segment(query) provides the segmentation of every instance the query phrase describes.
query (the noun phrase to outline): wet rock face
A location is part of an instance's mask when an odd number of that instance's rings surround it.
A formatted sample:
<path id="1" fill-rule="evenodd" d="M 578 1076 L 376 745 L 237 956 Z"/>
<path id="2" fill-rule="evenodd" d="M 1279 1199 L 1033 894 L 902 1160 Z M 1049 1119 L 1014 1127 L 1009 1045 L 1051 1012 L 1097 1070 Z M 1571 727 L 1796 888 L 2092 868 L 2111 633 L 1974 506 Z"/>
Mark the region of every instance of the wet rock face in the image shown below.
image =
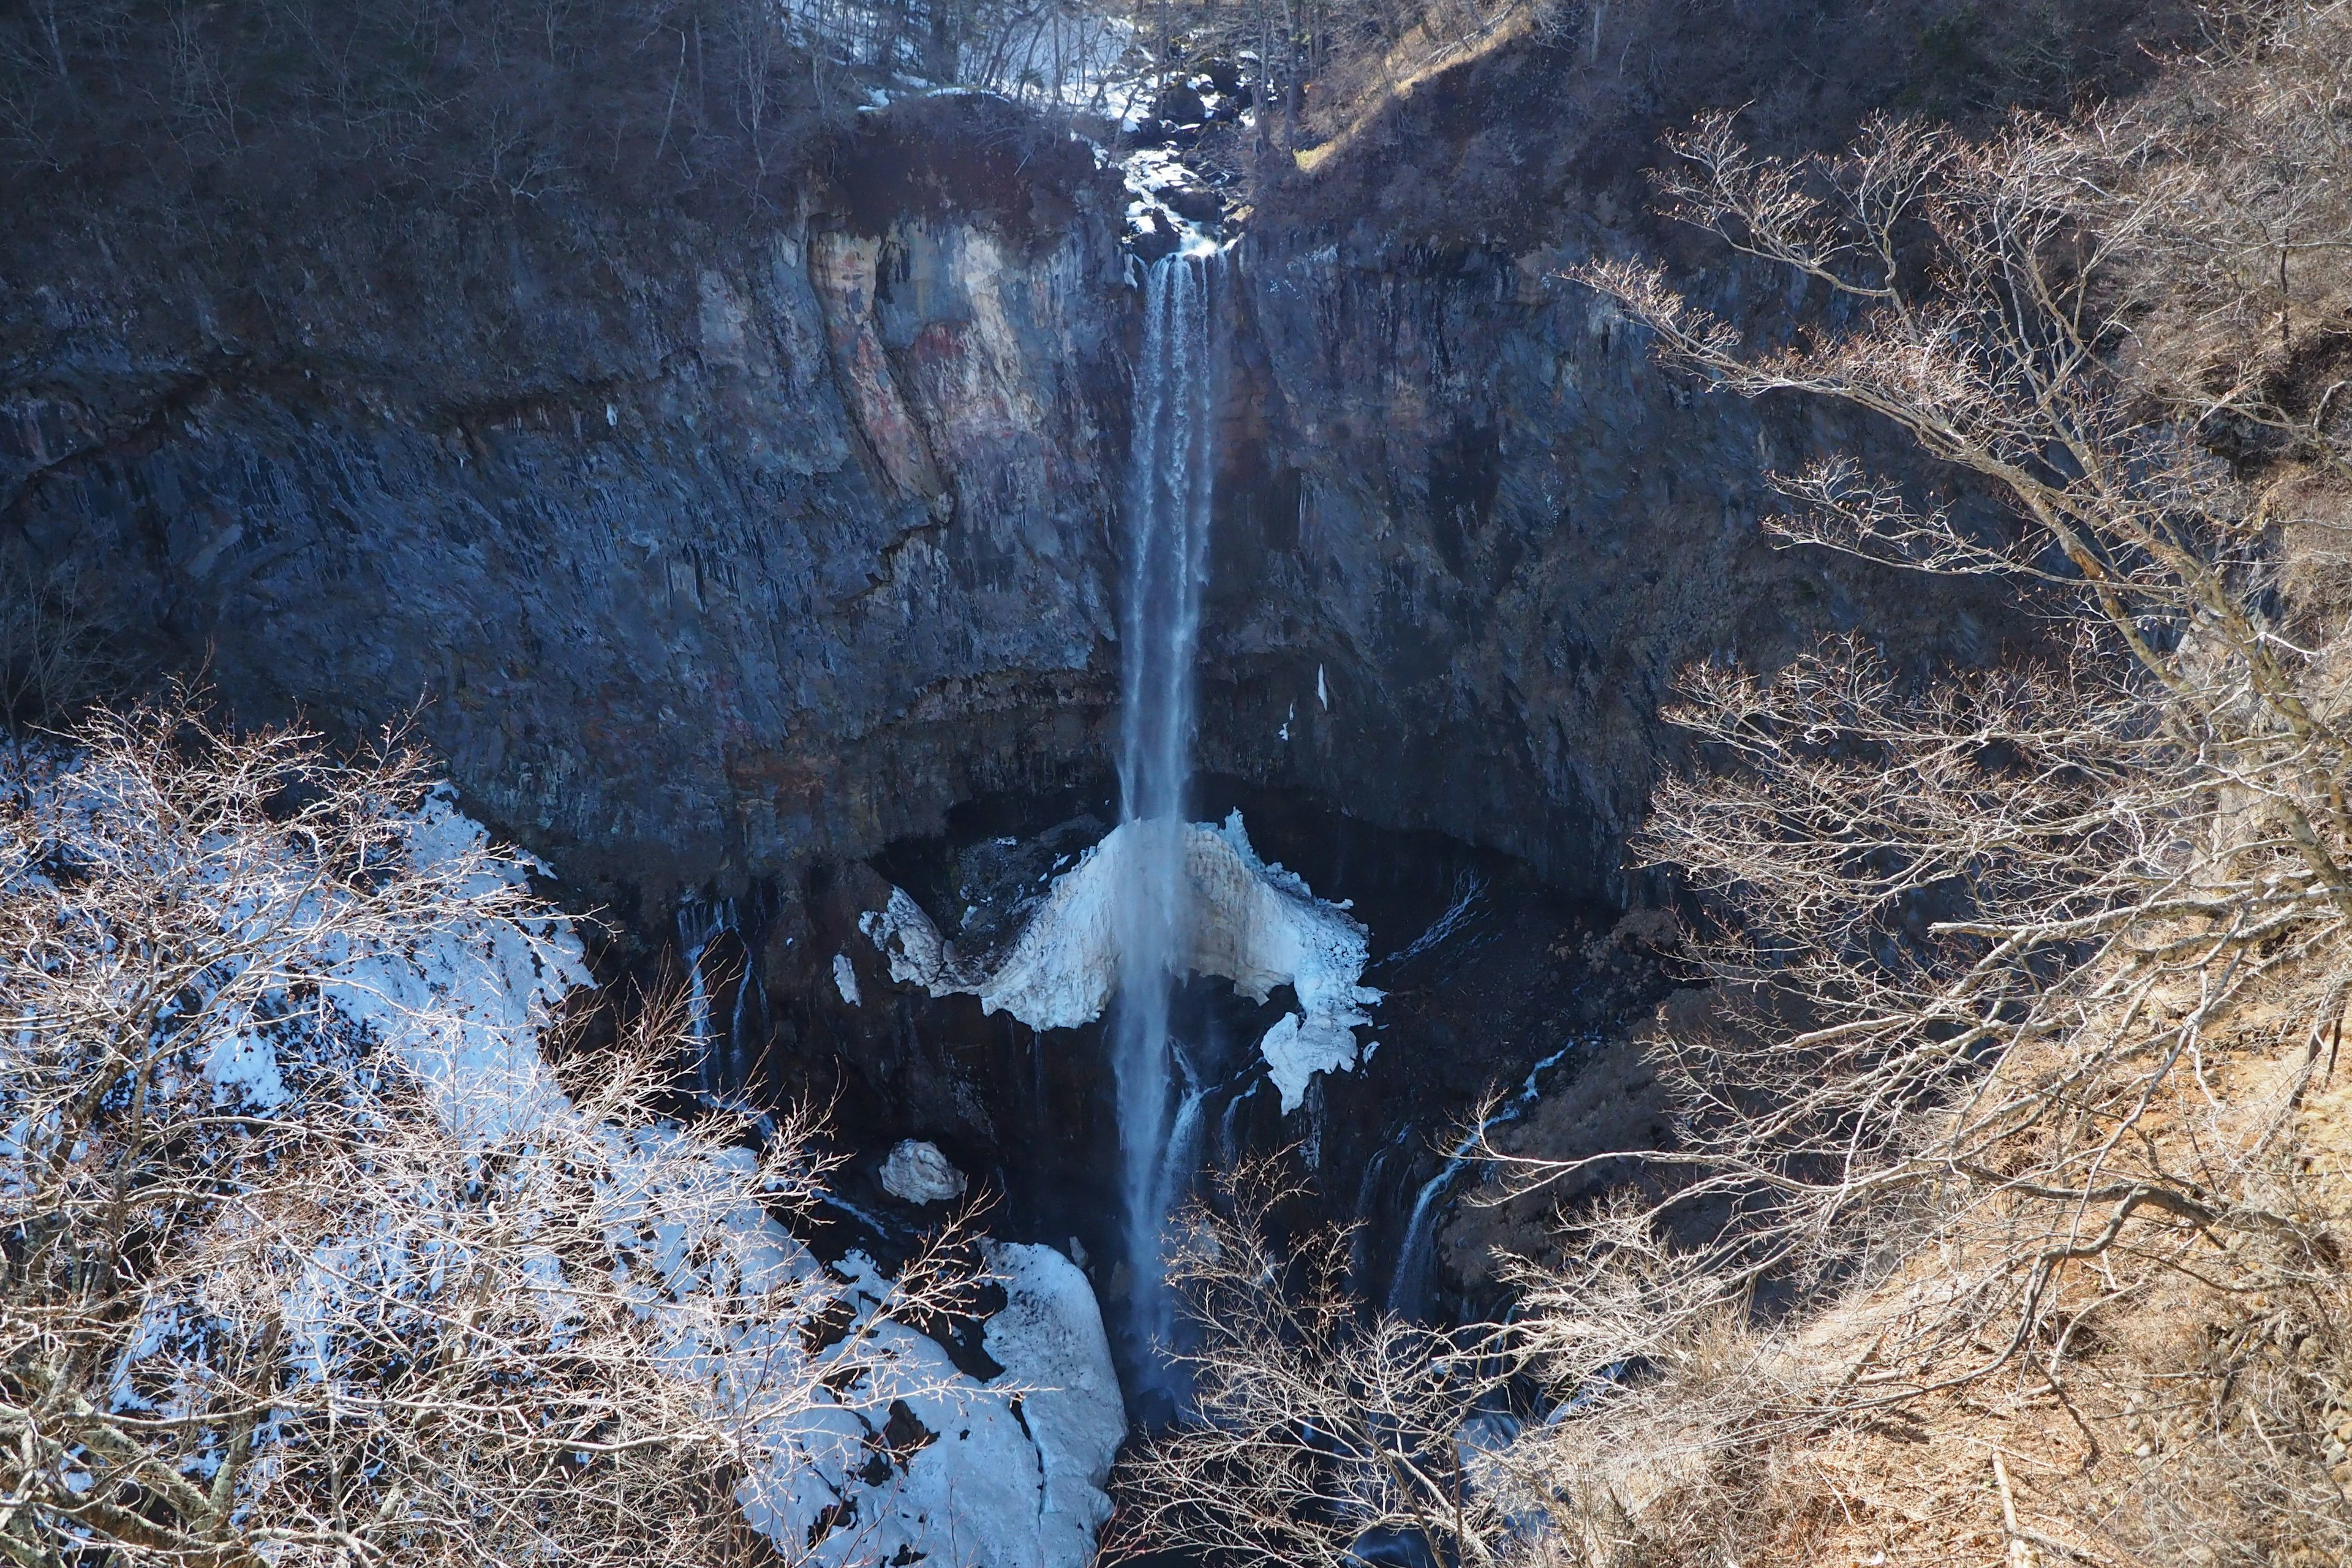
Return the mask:
<path id="1" fill-rule="evenodd" d="M 1673 733 L 1658 719 L 1675 671 L 1693 660 L 1727 657 L 1769 667 L 1827 631 L 1865 626 L 1911 663 L 1984 658 L 2020 624 L 2000 599 L 1769 546 L 1758 525 L 1776 506 L 1760 476 L 1832 449 L 1855 450 L 1901 474 L 1922 467 L 1891 434 L 1793 400 L 1759 406 L 1706 395 L 1649 362 L 1645 341 L 1593 294 L 1559 277 L 1584 250 L 1436 249 L 1307 241 L 1278 234 L 1247 240 L 1238 357 L 1228 409 L 1210 618 L 1203 765 L 1326 793 L 1372 821 L 1442 831 L 1522 857 L 1563 888 L 1622 899 L 1621 856 Z M 1696 278 L 1701 300 L 1763 334 L 1786 330 L 1791 300 L 1761 273 L 1728 268 Z M 1939 602 L 1937 616 L 1917 614 L 1923 590 Z"/>
<path id="2" fill-rule="evenodd" d="M 751 230 L 549 214 L 406 222 L 204 263 L 149 264 L 89 246 L 7 322 L 0 417 L 0 516 L 43 556 L 76 558 L 105 612 L 184 658 L 205 653 L 215 685 L 248 719 L 301 709 L 354 732 L 427 701 L 419 721 L 475 808 L 649 930 L 679 888 L 770 886 L 779 942 L 816 919 L 805 874 L 936 830 L 958 801 L 1106 783 L 1115 721 L 1117 531 L 1137 301 L 1117 239 L 1127 197 L 1075 142 L 1021 141 L 1009 106 L 950 98 L 873 120 L 803 211 Z M 1638 335 L 1558 272 L 1608 236 L 1590 215 L 1564 213 L 1574 245 L 1445 248 L 1264 229 L 1234 267 L 1199 762 L 1255 784 L 1307 789 L 1370 821 L 1507 850 L 1575 895 L 1622 898 L 1621 853 L 1672 732 L 1657 717 L 1674 669 L 1701 657 L 1772 663 L 1826 629 L 1868 626 L 1912 662 L 1983 657 L 2013 625 L 1998 601 L 1952 593 L 1920 616 L 1915 583 L 1766 545 L 1759 470 L 1842 446 L 1910 464 L 1888 437 L 1795 403 L 1758 407 L 1702 396 L 1649 363 Z M 1810 307 L 1755 271 L 1695 272 L 1707 303 L 1767 334 Z"/>
<path id="3" fill-rule="evenodd" d="M 179 661 L 207 655 L 214 685 L 248 720 L 299 709 L 357 732 L 425 701 L 420 721 L 475 808 L 544 852 L 573 883 L 649 894 L 870 851 L 985 788 L 1051 785 L 1072 765 L 1096 766 L 1111 693 L 1107 534 L 1125 444 L 1120 199 L 1083 151 L 966 121 L 1014 110 L 950 100 L 855 140 L 803 213 L 728 232 L 607 214 L 401 220 L 187 269 L 89 247 L 9 327 L 0 405 L 0 508 L 40 559 L 75 558 L 100 613 Z"/>

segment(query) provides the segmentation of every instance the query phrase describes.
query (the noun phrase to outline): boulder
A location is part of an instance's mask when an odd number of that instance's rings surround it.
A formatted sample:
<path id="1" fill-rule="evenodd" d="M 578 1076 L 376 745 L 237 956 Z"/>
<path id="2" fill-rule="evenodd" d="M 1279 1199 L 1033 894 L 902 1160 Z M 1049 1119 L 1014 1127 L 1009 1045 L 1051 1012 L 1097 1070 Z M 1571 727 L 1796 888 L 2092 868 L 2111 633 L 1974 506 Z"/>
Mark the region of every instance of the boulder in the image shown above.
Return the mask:
<path id="1" fill-rule="evenodd" d="M 967 1189 L 967 1178 L 950 1163 L 936 1145 L 926 1141 L 903 1140 L 891 1150 L 881 1169 L 879 1182 L 886 1191 L 903 1201 L 921 1205 L 948 1202 L 961 1196 Z"/>

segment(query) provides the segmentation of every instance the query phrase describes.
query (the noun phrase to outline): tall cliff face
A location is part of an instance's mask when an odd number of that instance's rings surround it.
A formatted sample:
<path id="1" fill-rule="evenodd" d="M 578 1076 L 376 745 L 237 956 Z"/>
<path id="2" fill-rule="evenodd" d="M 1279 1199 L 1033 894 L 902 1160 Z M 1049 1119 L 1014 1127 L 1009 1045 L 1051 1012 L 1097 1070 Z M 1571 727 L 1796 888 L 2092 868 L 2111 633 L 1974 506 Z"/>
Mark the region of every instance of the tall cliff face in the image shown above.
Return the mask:
<path id="1" fill-rule="evenodd" d="M 0 507 L 39 559 L 76 558 L 85 598 L 174 658 L 204 657 L 216 689 L 248 718 L 302 709 L 355 732 L 414 708 L 472 804 L 591 885 L 660 890 L 869 851 L 981 790 L 1045 784 L 1095 759 L 1111 688 L 1106 571 L 1125 401 L 1119 340 L 1130 315 L 1115 226 L 1118 195 L 1081 146 L 1038 136 L 1005 104 L 952 98 L 877 120 L 796 214 L 726 234 L 609 214 L 381 221 L 221 257 L 78 247 L 13 310 L 0 414 Z"/>
<path id="2" fill-rule="evenodd" d="M 1438 830 L 1528 859 L 1556 884 L 1585 893 L 1622 894 L 1619 858 L 1673 736 L 1659 716 L 1678 668 L 1715 657 L 1769 666 L 1824 634 L 1868 626 L 1903 661 L 1974 660 L 2018 628 L 2013 611 L 1992 595 L 1935 588 L 1936 615 L 1916 615 L 1921 584 L 1815 553 L 1775 550 L 1759 524 L 1776 506 L 1762 475 L 1831 450 L 1856 451 L 1900 473 L 1920 467 L 1883 432 L 1797 402 L 1762 407 L 1707 395 L 1650 363 L 1645 343 L 1605 302 L 1561 275 L 1608 238 L 1585 221 L 1568 243 L 1519 248 L 1249 241 L 1244 375 L 1229 421 L 1225 526 L 1214 574 L 1208 767 L 1318 790 L 1376 822 Z M 1806 304 L 1756 271 L 1725 266 L 1702 277 L 1701 297 L 1727 318 L 1775 332 Z"/>
<path id="3" fill-rule="evenodd" d="M 1102 1047 L 896 986 L 859 921 L 927 865 L 943 925 L 961 915 L 963 850 L 1019 868 L 1000 914 L 1086 838 L 1081 812 L 1108 795 L 1118 684 L 1118 519 L 1140 299 L 1118 244 L 1126 195 L 1084 145 L 1037 134 L 1009 104 L 949 96 L 876 115 L 791 215 L 725 230 L 608 208 L 368 221 L 170 248 L 98 229 L 10 264 L 24 307 L 0 315 L 0 525 L 42 561 L 79 565 L 80 595 L 163 660 L 194 661 L 247 720 L 301 709 L 351 734 L 414 710 L 475 813 L 548 858 L 572 897 L 621 916 L 628 963 L 667 945 L 706 983 L 705 1088 L 762 1087 L 827 1101 L 857 1148 L 925 1137 L 1005 1197 L 1005 1233 L 1116 1254 L 1100 1179 L 1118 1152 Z M 1218 492 L 1201 677 L 1202 801 L 1246 805 L 1259 840 L 1329 897 L 1358 898 L 1383 964 L 1482 884 L 1490 928 L 1380 973 L 1383 1050 L 1279 1115 L 1276 1097 L 1237 1094 L 1218 1122 L 1221 1148 L 1309 1147 L 1338 1217 L 1370 1217 L 1366 1267 L 1386 1278 L 1438 1171 L 1426 1149 L 1484 1090 L 1654 1000 L 1655 973 L 1593 942 L 1594 900 L 1632 897 L 1622 851 L 1673 733 L 1659 715 L 1678 667 L 1711 656 L 1769 664 L 1824 632 L 1866 626 L 1910 662 L 1983 657 L 2015 624 L 2001 604 L 1946 594 L 1926 616 L 1915 584 L 1768 545 L 1761 470 L 1836 447 L 1906 461 L 1882 436 L 1801 405 L 1751 406 L 1702 396 L 1653 367 L 1641 340 L 1560 269 L 1628 237 L 1566 205 L 1545 239 L 1477 244 L 1263 225 L 1226 269 Z M 1819 307 L 1716 257 L 1685 268 L 1718 311 L 1765 334 Z M 1060 821 L 1068 842 L 970 843 Z M 1273 1020 L 1235 1016 L 1216 1026 L 1254 1041 Z M 931 841 L 963 802 L 958 845 Z"/>
<path id="4" fill-rule="evenodd" d="M 171 253 L 94 235 L 52 258 L 7 322 L 0 439 L 0 515 L 44 558 L 79 561 L 85 595 L 208 677 L 248 719 L 300 708 L 354 733 L 413 710 L 473 805 L 604 900 L 782 876 L 935 830 L 959 801 L 1106 780 L 1117 661 L 1113 593 L 1138 299 L 1117 240 L 1123 195 L 1083 144 L 1041 134 L 1000 100 L 948 96 L 874 117 L 793 215 L 725 231 L 614 213 L 404 219 Z M 1573 892 L 1611 894 L 1666 731 L 1657 714 L 1678 665 L 1717 655 L 1769 663 L 1825 629 L 1901 623 L 1897 649 L 1923 659 L 1980 657 L 2007 625 L 1998 605 L 1949 596 L 1935 618 L 1900 614 L 1909 585 L 1766 544 L 1761 468 L 1877 439 L 1808 407 L 1757 408 L 1697 395 L 1648 364 L 1642 342 L 1560 269 L 1623 236 L 1564 209 L 1553 242 L 1449 246 L 1266 228 L 1234 267 L 1200 761 L 1249 783 L 1308 788 L 1358 816 L 1507 850 Z M 1755 273 L 1710 263 L 1715 306 L 1766 331 L 1808 307 Z"/>

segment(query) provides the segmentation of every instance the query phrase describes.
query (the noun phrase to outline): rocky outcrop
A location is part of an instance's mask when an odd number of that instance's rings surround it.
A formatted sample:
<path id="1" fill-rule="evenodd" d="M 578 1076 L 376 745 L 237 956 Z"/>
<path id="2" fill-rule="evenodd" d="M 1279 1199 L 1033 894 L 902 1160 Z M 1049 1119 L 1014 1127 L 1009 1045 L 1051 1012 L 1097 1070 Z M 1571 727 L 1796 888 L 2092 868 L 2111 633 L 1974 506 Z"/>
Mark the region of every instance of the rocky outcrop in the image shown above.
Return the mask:
<path id="1" fill-rule="evenodd" d="M 794 210 L 746 228 L 584 210 L 383 220 L 224 254 L 139 254 L 115 242 L 54 247 L 28 310 L 0 318 L 0 521 L 44 559 L 73 561 L 100 613 L 209 676 L 247 719 L 301 709 L 352 734 L 412 710 L 475 811 L 544 855 L 569 885 L 701 981 L 699 1093 L 760 1089 L 824 1101 L 871 1155 L 916 1138 L 1004 1201 L 1005 1235 L 1114 1252 L 1099 1178 L 1119 1157 L 1101 1042 L 906 984 L 858 928 L 900 887 L 926 888 L 939 929 L 976 951 L 1012 930 L 977 881 L 1040 889 L 1108 826 L 1117 656 L 1114 594 L 1137 296 L 1117 242 L 1127 199 L 1086 147 L 1036 133 L 1008 104 L 947 96 L 878 115 Z M 1768 545 L 1761 470 L 1840 447 L 1931 481 L 1896 442 L 1811 405 L 1752 406 L 1698 395 L 1650 363 L 1641 337 L 1559 272 L 1591 252 L 1638 246 L 1597 202 L 1506 247 L 1264 224 L 1223 272 L 1228 344 L 1197 759 L 1221 790 L 1299 804 L 1270 850 L 1331 898 L 1358 897 L 1381 1003 L 1381 1053 L 1341 1074 L 1353 1047 L 1276 1036 L 1283 1087 L 1236 1078 L 1212 1107 L 1219 1148 L 1300 1146 L 1342 1218 L 1412 1211 L 1448 1117 L 1648 992 L 1599 985 L 1559 956 L 1589 904 L 1628 896 L 1622 850 L 1674 732 L 1659 715 L 1677 668 L 1707 657 L 1770 664 L 1828 630 L 1864 628 L 1912 665 L 1987 657 L 2018 624 L 1999 598 L 1947 593 L 1923 616 L 1916 583 Z M 1465 845 L 1502 851 L 1539 874 L 1482 933 L 1402 957 L 1462 894 Z M 1713 308 L 1767 337 L 1821 304 L 1716 256 L 1684 267 Z M 1383 915 L 1376 902 L 1423 831 L 1444 835 L 1442 878 Z M 1288 1008 L 1235 1003 L 1225 1035 L 1262 1042 Z M 878 1180 L 853 1202 L 904 1203 Z"/>
<path id="2" fill-rule="evenodd" d="M 1119 1157 L 1102 1046 L 902 983 L 857 923 L 887 909 L 891 883 L 927 891 L 940 930 L 975 952 L 1014 932 L 982 882 L 1036 892 L 1109 826 L 1118 532 L 1137 295 L 1116 242 L 1126 200 L 1086 151 L 1051 141 L 998 159 L 980 100 L 940 100 L 886 118 L 805 206 L 753 232 L 547 216 L 425 222 L 142 279 L 93 245 L 7 322 L 0 490 L 5 522 L 181 658 L 207 651 L 215 685 L 248 718 L 301 708 L 354 733 L 415 705 L 472 808 L 543 854 L 572 888 L 699 975 L 712 1039 L 695 1086 L 818 1099 L 871 1154 L 921 1139 L 1004 1203 L 1008 1236 L 1117 1252 L 1099 1178 Z M 1769 664 L 1829 629 L 1865 627 L 1910 662 L 1985 657 L 2014 626 L 1999 600 L 1948 595 L 1923 616 L 1915 584 L 1766 543 L 1761 470 L 1836 445 L 1909 465 L 1899 445 L 1816 408 L 1707 399 L 1656 370 L 1637 334 L 1559 272 L 1583 254 L 1635 243 L 1590 212 L 1562 211 L 1552 240 L 1451 247 L 1265 226 L 1225 269 L 1228 320 L 1198 760 L 1228 788 L 1318 804 L 1265 843 L 1328 898 L 1359 897 L 1382 1003 L 1380 1056 L 1336 1076 L 1353 1052 L 1280 1036 L 1281 1091 L 1240 1081 L 1214 1108 L 1219 1145 L 1307 1148 L 1342 1219 L 1411 1210 L 1448 1121 L 1620 1004 L 1554 952 L 1575 919 L 1523 889 L 1475 963 L 1399 954 L 1455 900 L 1462 845 L 1506 851 L 1577 904 L 1624 898 L 1623 847 L 1673 733 L 1658 711 L 1681 665 L 1716 656 Z M 1813 304 L 1717 258 L 1693 269 L 1722 312 L 1767 335 Z M 1415 829 L 1448 837 L 1433 886 L 1380 913 Z M 1236 1005 L 1229 1037 L 1260 1042 L 1289 1009 Z M 919 875 L 952 810 L 966 803 L 937 877 Z"/>

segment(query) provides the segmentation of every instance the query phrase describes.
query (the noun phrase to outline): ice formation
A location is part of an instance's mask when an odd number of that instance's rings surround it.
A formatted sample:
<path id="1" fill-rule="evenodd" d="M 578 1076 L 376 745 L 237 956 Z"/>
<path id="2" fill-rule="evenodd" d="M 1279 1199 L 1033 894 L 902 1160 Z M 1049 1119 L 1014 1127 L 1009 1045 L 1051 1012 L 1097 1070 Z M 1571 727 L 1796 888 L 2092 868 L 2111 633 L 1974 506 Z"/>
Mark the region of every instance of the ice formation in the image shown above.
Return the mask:
<path id="1" fill-rule="evenodd" d="M 1251 1000 L 1264 1001 L 1277 985 L 1291 985 L 1301 1008 L 1270 1027 L 1259 1045 L 1286 1113 L 1297 1108 L 1315 1072 L 1353 1069 L 1360 1056 L 1354 1030 L 1371 1022 L 1369 1008 L 1382 994 L 1360 983 L 1369 956 L 1366 930 L 1339 906 L 1317 898 L 1302 879 L 1257 857 L 1237 811 L 1220 825 L 1187 824 L 1183 849 L 1194 919 L 1186 937 L 1185 966 L 1191 973 L 1224 977 Z M 1132 822 L 1113 830 L 1053 883 L 1020 932 L 996 954 L 975 960 L 960 955 L 910 896 L 894 888 L 885 908 L 864 916 L 862 927 L 887 961 L 893 979 L 935 994 L 973 993 L 989 1012 L 1003 1011 L 1037 1029 L 1075 1027 L 1101 1016 L 1116 987 L 1119 965 L 1116 900 L 1139 836 Z"/>

